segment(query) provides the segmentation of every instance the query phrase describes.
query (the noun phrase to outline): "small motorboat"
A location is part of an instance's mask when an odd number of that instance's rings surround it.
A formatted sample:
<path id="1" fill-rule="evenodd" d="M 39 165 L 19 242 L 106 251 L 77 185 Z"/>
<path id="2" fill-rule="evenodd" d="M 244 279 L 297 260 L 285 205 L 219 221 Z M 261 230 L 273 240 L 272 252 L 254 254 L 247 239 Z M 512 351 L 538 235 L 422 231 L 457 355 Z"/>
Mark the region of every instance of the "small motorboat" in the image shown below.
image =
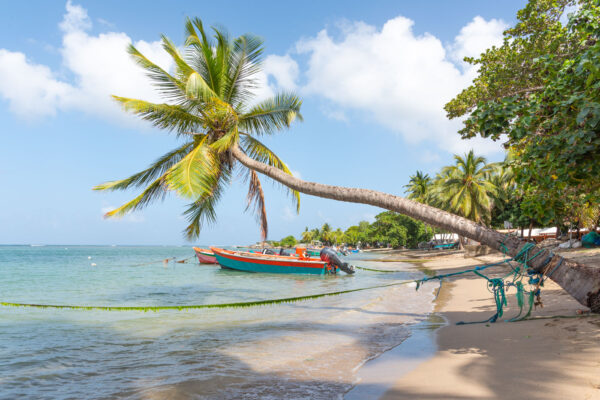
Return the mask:
<path id="1" fill-rule="evenodd" d="M 211 250 L 195 247 L 193 248 L 200 263 L 205 264 L 216 264 L 218 263 L 214 253 Z"/>
<path id="2" fill-rule="evenodd" d="M 250 272 L 277 273 L 312 274 L 321 275 L 337 273 L 339 267 L 335 264 L 331 262 L 317 258 L 290 256 L 286 256 L 274 254 L 259 254 L 247 252 L 234 251 L 211 247 L 211 249 L 222 268 Z"/>

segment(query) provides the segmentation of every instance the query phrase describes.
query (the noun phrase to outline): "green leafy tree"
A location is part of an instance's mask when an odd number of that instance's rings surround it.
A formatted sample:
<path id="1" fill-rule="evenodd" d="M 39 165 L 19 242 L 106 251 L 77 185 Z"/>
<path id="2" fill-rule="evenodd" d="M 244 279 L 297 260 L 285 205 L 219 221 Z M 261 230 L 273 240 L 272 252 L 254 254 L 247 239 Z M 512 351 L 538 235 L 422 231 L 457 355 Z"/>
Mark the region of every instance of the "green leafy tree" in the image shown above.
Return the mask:
<path id="1" fill-rule="evenodd" d="M 295 246 L 297 242 L 294 236 L 290 235 L 289 235 L 280 240 L 280 245 L 286 247 L 291 247 Z"/>
<path id="2" fill-rule="evenodd" d="M 368 241 L 372 243 L 378 243 L 386 245 L 396 248 L 401 246 L 405 246 L 411 248 L 416 248 L 419 242 L 425 241 L 429 241 L 433 235 L 433 230 L 421 221 L 418 221 L 404 215 L 389 211 L 378 214 L 375 218 L 375 222 L 370 227 Z"/>
<path id="3" fill-rule="evenodd" d="M 532 0 L 517 15 L 519 21 L 513 28 L 506 30 L 503 46 L 488 50 L 478 58 L 469 58 L 465 60 L 479 67 L 479 75 L 472 84 L 444 107 L 450 118 L 466 116 L 461 134 L 464 138 L 479 136 L 496 140 L 502 139 L 516 155 L 512 163 L 517 183 L 523 190 L 523 209 L 529 216 L 543 223 L 558 223 L 569 214 L 569 203 L 580 200 L 587 204 L 597 203 L 600 184 L 600 164 L 597 159 L 600 152 L 600 39 L 600 8 L 597 0 Z M 561 21 L 567 7 L 578 7 L 565 26 Z"/>
<path id="4" fill-rule="evenodd" d="M 331 232 L 331 240 L 333 244 L 341 244 L 344 240 L 344 232 L 339 228 L 338 227 L 335 231 Z"/>
<path id="5" fill-rule="evenodd" d="M 344 239 L 343 239 L 345 243 L 351 246 L 356 246 L 360 241 L 360 232 L 358 226 L 350 226 L 344 233 Z"/>
<path id="6" fill-rule="evenodd" d="M 269 135 L 288 127 L 294 121 L 301 118 L 300 110 L 301 100 L 293 93 L 280 93 L 257 104 L 253 103 L 256 74 L 261 68 L 262 40 L 248 33 L 232 40 L 224 30 L 215 29 L 212 39 L 207 35 L 200 19 L 186 20 L 185 29 L 187 37 L 182 53 L 166 36 L 162 36 L 162 47 L 174 61 L 175 69 L 172 74 L 164 70 L 147 58 L 130 44 L 128 52 L 154 82 L 156 89 L 165 97 L 166 103 L 152 103 L 142 100 L 113 96 L 124 109 L 140 116 L 159 128 L 174 132 L 184 142 L 158 159 L 146 169 L 125 179 L 97 185 L 95 190 L 125 190 L 138 187 L 145 187 L 139 196 L 105 215 L 109 217 L 118 216 L 140 209 L 157 200 L 163 199 L 166 193 L 171 190 L 192 201 L 184 213 L 190 223 L 184 232 L 189 239 L 197 238 L 203 223 L 216 221 L 215 207 L 232 178 L 234 169 L 241 167 L 242 176 L 249 184 L 247 210 L 253 208 L 260 226 L 262 238 L 267 238 L 268 226 L 263 188 L 256 171 L 246 168 L 227 151 L 235 144 L 241 152 L 252 159 L 273 167 L 287 174 L 292 174 L 285 163 L 257 138 L 261 136 Z M 291 189 L 292 197 L 299 208 L 299 193 Z"/>

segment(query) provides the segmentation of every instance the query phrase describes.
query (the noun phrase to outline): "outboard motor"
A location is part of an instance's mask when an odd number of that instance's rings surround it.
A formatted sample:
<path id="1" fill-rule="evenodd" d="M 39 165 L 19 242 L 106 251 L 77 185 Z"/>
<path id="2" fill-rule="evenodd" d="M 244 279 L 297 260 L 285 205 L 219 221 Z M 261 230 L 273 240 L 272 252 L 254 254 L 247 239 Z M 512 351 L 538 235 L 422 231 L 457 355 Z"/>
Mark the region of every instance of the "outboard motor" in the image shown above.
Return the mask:
<path id="1" fill-rule="evenodd" d="M 327 262 L 332 265 L 337 267 L 341 270 L 348 274 L 352 274 L 355 273 L 355 268 L 347 263 L 342 262 L 335 251 L 328 247 L 326 247 L 321 250 L 320 255 L 321 260 Z"/>
<path id="2" fill-rule="evenodd" d="M 275 255 L 276 254 L 273 250 L 265 248 L 265 249 L 262 250 L 261 254 Z"/>
<path id="3" fill-rule="evenodd" d="M 279 255 L 284 256 L 291 256 L 291 254 L 283 248 L 281 248 L 279 254 Z"/>

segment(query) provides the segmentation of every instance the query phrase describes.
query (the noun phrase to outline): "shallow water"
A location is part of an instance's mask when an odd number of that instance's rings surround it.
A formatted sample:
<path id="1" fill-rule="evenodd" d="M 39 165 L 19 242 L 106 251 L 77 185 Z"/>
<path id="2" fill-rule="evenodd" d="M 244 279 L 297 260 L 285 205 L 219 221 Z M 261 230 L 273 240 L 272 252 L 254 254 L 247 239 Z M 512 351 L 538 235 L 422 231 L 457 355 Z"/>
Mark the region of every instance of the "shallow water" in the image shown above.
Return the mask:
<path id="1" fill-rule="evenodd" d="M 171 398 L 307 398 L 324 399 L 339 398 L 355 383 L 357 366 L 404 341 L 411 334 L 410 325 L 425 320 L 431 308 L 431 295 L 425 291 L 415 293 L 414 287 L 396 286 L 289 304 L 236 309 L 145 312 L 132 311 L 122 312 L 34 309 L 0 307 L 0 398 L 84 398 L 89 399 L 116 398 L 148 399 Z M 222 270 L 217 267 L 195 264 L 162 263 L 167 258 L 185 259 L 194 256 L 189 247 L 0 246 L 0 301 L 48 304 L 143 306 L 225 303 L 298 296 L 378 285 L 422 276 L 407 264 L 355 261 L 363 267 L 399 269 L 407 272 L 383 273 L 360 271 L 354 276 L 316 276 L 253 274 Z"/>

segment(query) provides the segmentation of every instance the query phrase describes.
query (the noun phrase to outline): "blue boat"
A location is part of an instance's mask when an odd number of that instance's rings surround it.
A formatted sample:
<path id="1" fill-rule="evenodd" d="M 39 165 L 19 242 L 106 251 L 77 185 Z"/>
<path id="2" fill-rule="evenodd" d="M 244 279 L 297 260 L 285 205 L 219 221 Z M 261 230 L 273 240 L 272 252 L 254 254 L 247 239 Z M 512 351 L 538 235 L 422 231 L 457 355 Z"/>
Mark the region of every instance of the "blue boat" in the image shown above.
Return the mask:
<path id="1" fill-rule="evenodd" d="M 458 248 L 459 242 L 455 242 L 451 243 L 448 243 L 435 245 L 433 248 L 438 250 L 449 249 Z"/>
<path id="2" fill-rule="evenodd" d="M 314 274 L 318 275 L 333 274 L 337 272 L 337 267 L 319 259 L 311 258 L 302 258 L 287 256 L 257 254 L 253 253 L 232 251 L 211 247 L 211 249 L 222 268 L 250 272 L 308 274 Z"/>

